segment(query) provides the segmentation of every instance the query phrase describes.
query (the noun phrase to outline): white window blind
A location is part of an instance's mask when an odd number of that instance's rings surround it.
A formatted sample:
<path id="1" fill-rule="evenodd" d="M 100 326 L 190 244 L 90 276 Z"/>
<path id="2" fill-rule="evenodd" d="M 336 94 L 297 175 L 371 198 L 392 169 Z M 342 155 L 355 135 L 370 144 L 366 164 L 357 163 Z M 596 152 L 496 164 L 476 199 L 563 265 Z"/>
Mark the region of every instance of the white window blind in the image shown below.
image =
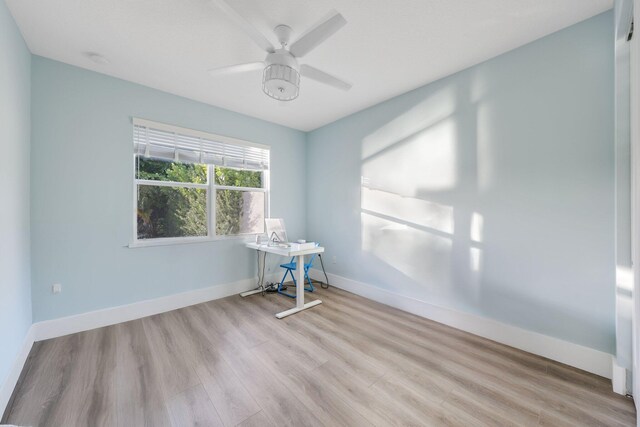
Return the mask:
<path id="1" fill-rule="evenodd" d="M 142 119 L 134 118 L 134 149 L 136 154 L 143 156 L 180 162 L 210 164 L 219 166 L 257 170 L 269 170 L 269 147 L 267 146 L 227 137 L 150 121 Z"/>

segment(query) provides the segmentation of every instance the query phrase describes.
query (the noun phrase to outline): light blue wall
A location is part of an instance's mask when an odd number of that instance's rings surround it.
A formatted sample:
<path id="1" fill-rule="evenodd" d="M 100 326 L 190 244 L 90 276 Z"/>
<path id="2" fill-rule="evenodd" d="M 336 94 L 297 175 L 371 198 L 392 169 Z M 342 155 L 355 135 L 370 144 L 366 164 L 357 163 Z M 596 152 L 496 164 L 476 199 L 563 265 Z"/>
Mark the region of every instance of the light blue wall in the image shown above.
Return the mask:
<path id="1" fill-rule="evenodd" d="M 307 237 L 321 241 L 327 248 L 326 266 L 333 273 L 431 303 L 487 317 L 611 353 L 615 350 L 614 303 L 614 263 L 613 16 L 608 12 L 493 59 L 313 131 L 308 136 Z"/>
<path id="2" fill-rule="evenodd" d="M 31 56 L 14 21 L 9 12 L 4 1 L 0 1 L 0 128 L 3 133 L 0 137 L 2 153 L 0 158 L 0 249 L 0 388 L 2 387 L 22 345 L 27 331 L 31 324 L 30 271 L 29 176 L 30 130 L 30 78 Z"/>
<path id="3" fill-rule="evenodd" d="M 32 65 L 32 198 L 33 298 L 34 322 L 143 300 L 253 277 L 255 273 L 255 254 L 244 247 L 241 240 L 236 240 L 131 249 L 126 247 L 132 239 L 132 116 L 230 136 L 270 145 L 273 170 L 271 177 L 271 214 L 284 217 L 292 237 L 305 235 L 304 179 L 290 177 L 304 177 L 305 141 L 304 133 L 110 77 L 35 56 Z M 52 283 L 62 283 L 63 292 L 54 296 L 50 291 Z"/>
<path id="4" fill-rule="evenodd" d="M 609 12 L 459 73 L 353 115 L 307 134 L 39 57 L 32 60 L 32 295 L 35 322 L 253 277 L 255 258 L 238 240 L 133 249 L 126 248 L 132 235 L 131 116 L 136 116 L 272 145 L 272 217 L 283 216 L 292 235 L 320 240 L 328 249 L 326 263 L 330 271 L 414 298 L 495 319 L 605 351 L 614 352 L 614 263 L 613 20 Z M 62 283 L 64 292 L 55 296 L 49 291 L 52 283 Z"/>

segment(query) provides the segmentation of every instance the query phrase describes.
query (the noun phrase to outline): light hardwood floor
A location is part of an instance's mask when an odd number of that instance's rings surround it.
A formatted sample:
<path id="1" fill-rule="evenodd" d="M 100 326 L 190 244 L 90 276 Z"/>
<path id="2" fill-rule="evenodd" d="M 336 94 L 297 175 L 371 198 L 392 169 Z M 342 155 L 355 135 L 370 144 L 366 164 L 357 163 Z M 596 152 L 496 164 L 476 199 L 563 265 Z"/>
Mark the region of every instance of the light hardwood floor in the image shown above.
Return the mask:
<path id="1" fill-rule="evenodd" d="M 226 298 L 130 322 L 35 343 L 3 421 L 20 425 L 45 426 L 298 426 L 483 425 L 564 426 L 635 426 L 635 411 L 632 401 L 611 392 L 610 381 L 365 299 L 333 288 L 312 294 L 323 299 L 324 304 L 279 321 L 273 314 L 293 305 L 293 300 L 277 295 Z"/>

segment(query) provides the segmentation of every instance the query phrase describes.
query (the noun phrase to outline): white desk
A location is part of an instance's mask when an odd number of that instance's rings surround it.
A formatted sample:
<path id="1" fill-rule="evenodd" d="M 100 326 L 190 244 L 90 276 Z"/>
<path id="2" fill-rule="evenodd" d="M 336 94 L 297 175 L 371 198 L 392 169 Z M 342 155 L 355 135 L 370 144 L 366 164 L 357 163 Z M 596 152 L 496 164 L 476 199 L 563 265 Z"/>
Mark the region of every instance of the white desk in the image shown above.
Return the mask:
<path id="1" fill-rule="evenodd" d="M 266 253 L 270 253 L 286 257 L 297 257 L 296 262 L 297 285 L 296 288 L 296 307 L 276 314 L 276 318 L 283 318 L 319 304 L 321 304 L 322 300 L 315 300 L 305 304 L 304 301 L 305 286 L 304 259 L 305 255 L 324 253 L 324 247 L 318 247 L 300 250 L 296 248 L 296 244 L 294 242 L 291 247 L 285 247 L 269 246 L 266 244 L 248 243 L 245 247 Z M 240 294 L 243 298 L 263 291 L 259 289 Z"/>

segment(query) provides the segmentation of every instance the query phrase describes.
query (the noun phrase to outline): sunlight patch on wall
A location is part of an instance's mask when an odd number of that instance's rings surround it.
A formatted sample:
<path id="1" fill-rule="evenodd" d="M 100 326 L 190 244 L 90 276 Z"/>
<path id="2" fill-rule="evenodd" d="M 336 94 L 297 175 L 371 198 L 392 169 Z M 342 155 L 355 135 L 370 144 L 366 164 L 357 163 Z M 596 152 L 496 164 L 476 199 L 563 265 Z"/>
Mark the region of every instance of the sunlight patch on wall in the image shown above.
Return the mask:
<path id="1" fill-rule="evenodd" d="M 616 274 L 617 288 L 631 293 L 633 289 L 633 272 L 632 268 L 618 265 L 616 268 Z"/>
<path id="2" fill-rule="evenodd" d="M 470 266 L 471 270 L 475 272 L 479 272 L 481 263 L 481 248 L 471 247 L 470 250 Z"/>
<path id="3" fill-rule="evenodd" d="M 363 184 L 361 198 L 361 207 L 363 209 L 398 219 L 418 225 L 434 229 L 446 233 L 452 234 L 454 230 L 453 207 L 447 206 L 425 200 L 400 195 L 386 191 L 369 188 Z"/>
<path id="4" fill-rule="evenodd" d="M 631 345 L 633 333 L 632 327 L 633 307 L 633 298 L 634 274 L 631 267 L 617 265 L 616 270 L 616 334 L 617 338 L 616 347 L 616 361 L 619 365 L 630 369 L 633 365 Z"/>
<path id="5" fill-rule="evenodd" d="M 471 218 L 470 236 L 471 240 L 478 243 L 482 242 L 483 232 L 483 222 L 484 220 L 482 215 L 476 212 L 473 212 Z"/>
<path id="6" fill-rule="evenodd" d="M 457 179 L 456 162 L 456 150 L 457 146 L 455 121 L 449 119 L 423 130 L 377 154 L 363 162 L 362 169 L 362 175 L 372 188 L 380 188 L 390 192 L 410 196 L 418 196 L 423 191 L 434 191 L 450 189 L 454 187 Z"/>
<path id="7" fill-rule="evenodd" d="M 386 218 L 380 218 L 373 214 L 362 212 L 361 217 L 362 239 L 362 250 L 372 254 L 392 268 L 396 269 L 408 277 L 420 283 L 431 284 L 438 284 L 438 286 L 446 286 L 450 281 L 452 243 L 451 238 L 433 234 Z"/>
<path id="8" fill-rule="evenodd" d="M 483 241 L 484 218 L 479 212 L 471 212 L 470 231 L 471 247 L 469 248 L 470 254 L 470 270 L 476 273 L 480 271 L 482 252 L 481 248 L 477 246 Z"/>
<path id="9" fill-rule="evenodd" d="M 390 121 L 373 133 L 364 138 L 362 142 L 362 160 L 370 157 L 396 143 L 397 142 L 409 137 L 453 114 L 456 108 L 456 88 L 453 86 L 448 86 L 440 90 L 429 95 L 427 98 L 399 116 Z"/>

